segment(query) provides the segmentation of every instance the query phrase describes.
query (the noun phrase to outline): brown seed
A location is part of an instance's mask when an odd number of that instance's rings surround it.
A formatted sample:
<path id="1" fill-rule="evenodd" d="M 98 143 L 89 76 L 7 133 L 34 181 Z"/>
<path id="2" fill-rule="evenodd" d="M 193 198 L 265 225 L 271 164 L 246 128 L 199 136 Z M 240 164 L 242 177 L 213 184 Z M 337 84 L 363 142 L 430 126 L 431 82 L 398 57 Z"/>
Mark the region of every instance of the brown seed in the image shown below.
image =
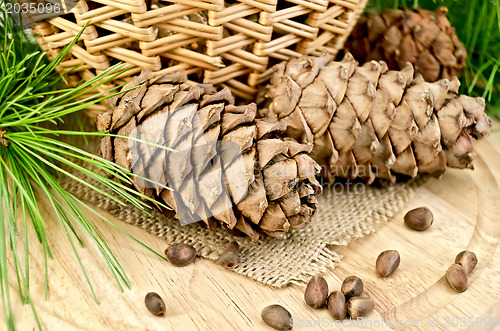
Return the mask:
<path id="1" fill-rule="evenodd" d="M 277 330 L 292 330 L 292 317 L 288 310 L 281 306 L 276 304 L 267 307 L 262 310 L 261 315 L 264 322 L 273 328 Z"/>
<path id="2" fill-rule="evenodd" d="M 465 291 L 468 286 L 468 277 L 466 272 L 462 265 L 458 264 L 452 264 L 448 269 L 446 273 L 446 278 L 449 284 L 455 291 L 460 293 Z"/>
<path id="3" fill-rule="evenodd" d="M 378 274 L 382 277 L 386 277 L 390 275 L 399 267 L 400 263 L 400 256 L 398 250 L 388 250 L 381 252 L 376 261 L 376 270 Z"/>
<path id="4" fill-rule="evenodd" d="M 164 301 L 163 300 L 157 293 L 153 292 L 149 292 L 145 297 L 145 304 L 148 310 L 153 314 L 157 316 L 164 316 L 166 310 Z"/>
<path id="5" fill-rule="evenodd" d="M 421 231 L 427 230 L 433 223 L 433 215 L 431 211 L 426 207 L 421 207 L 409 211 L 404 217 L 405 224 L 410 228 L 414 230 Z"/>
<path id="6" fill-rule="evenodd" d="M 457 255 L 455 261 L 456 264 L 458 264 L 462 265 L 464 269 L 467 273 L 468 275 L 476 266 L 478 261 L 477 257 L 474 252 L 468 251 L 463 251 Z"/>
<path id="7" fill-rule="evenodd" d="M 165 254 L 169 262 L 176 266 L 185 266 L 191 263 L 195 260 L 196 256 L 196 251 L 194 247 L 190 245 L 183 243 L 175 243 L 170 246 L 166 249 Z"/>
<path id="8" fill-rule="evenodd" d="M 234 241 L 228 244 L 228 245 L 218 258 L 217 263 L 222 266 L 229 269 L 233 268 L 238 264 L 239 258 L 239 244 Z"/>
<path id="9" fill-rule="evenodd" d="M 337 320 L 341 320 L 345 319 L 346 315 L 346 307 L 345 296 L 339 291 L 333 291 L 329 296 L 327 300 L 327 306 L 329 311 L 333 318 Z"/>
<path id="10" fill-rule="evenodd" d="M 363 284 L 362 280 L 358 277 L 354 276 L 350 276 L 346 278 L 345 279 L 342 284 L 341 289 L 342 292 L 346 298 L 346 300 L 349 300 L 350 298 L 360 296 L 363 292 Z"/>
<path id="11" fill-rule="evenodd" d="M 365 316 L 373 310 L 374 306 L 374 301 L 370 298 L 352 297 L 354 298 L 349 299 L 346 306 L 347 306 L 347 311 L 350 317 L 354 319 Z"/>
<path id="12" fill-rule="evenodd" d="M 312 277 L 307 286 L 304 294 L 304 298 L 306 303 L 313 308 L 318 308 L 322 307 L 325 303 L 327 299 L 328 295 L 328 285 L 325 279 L 321 275 L 317 275 Z"/>

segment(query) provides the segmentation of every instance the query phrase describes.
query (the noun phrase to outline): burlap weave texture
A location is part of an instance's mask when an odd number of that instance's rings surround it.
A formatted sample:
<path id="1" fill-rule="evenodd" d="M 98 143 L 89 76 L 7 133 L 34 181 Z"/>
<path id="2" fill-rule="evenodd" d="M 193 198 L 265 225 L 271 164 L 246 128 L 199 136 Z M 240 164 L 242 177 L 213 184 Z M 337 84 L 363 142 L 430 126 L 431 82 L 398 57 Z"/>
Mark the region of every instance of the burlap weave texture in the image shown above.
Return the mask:
<path id="1" fill-rule="evenodd" d="M 167 219 L 158 211 L 152 210 L 151 216 L 131 205 L 123 206 L 80 183 L 71 180 L 63 183 L 66 189 L 83 201 L 104 210 L 124 222 L 138 226 L 159 237 L 164 238 L 167 243 L 182 242 L 189 243 L 197 249 L 198 255 L 204 258 L 215 260 L 230 241 L 235 240 L 240 244 L 240 262 L 233 270 L 238 273 L 270 286 L 281 287 L 290 284 L 305 285 L 312 275 L 332 270 L 342 258 L 335 250 L 335 245 L 346 245 L 351 241 L 374 232 L 379 223 L 388 221 L 411 197 L 417 185 L 417 182 L 398 184 L 385 188 L 364 187 L 359 184 L 344 186 L 337 185 L 333 188 L 327 188 L 318 198 L 318 210 L 310 225 L 304 229 L 292 231 L 288 239 L 282 240 L 271 238 L 262 238 L 258 243 L 253 243 L 246 237 L 238 237 L 222 229 L 214 231 L 203 228 L 196 224 L 181 226 L 177 219 Z"/>

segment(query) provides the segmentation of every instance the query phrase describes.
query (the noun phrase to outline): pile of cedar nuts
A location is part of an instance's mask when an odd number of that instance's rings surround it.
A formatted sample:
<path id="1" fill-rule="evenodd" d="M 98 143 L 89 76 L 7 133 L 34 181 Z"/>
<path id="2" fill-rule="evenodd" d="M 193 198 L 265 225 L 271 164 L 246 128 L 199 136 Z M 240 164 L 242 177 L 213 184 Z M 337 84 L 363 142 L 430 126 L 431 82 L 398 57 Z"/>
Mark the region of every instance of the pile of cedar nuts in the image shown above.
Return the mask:
<path id="1" fill-rule="evenodd" d="M 363 290 L 363 282 L 359 277 L 351 276 L 344 279 L 340 291 L 334 291 L 329 294 L 327 281 L 320 275 L 315 275 L 309 282 L 305 290 L 304 297 L 306 303 L 313 308 L 321 308 L 326 306 L 334 320 L 343 320 L 348 317 L 355 319 L 365 316 L 373 310 L 375 305 L 373 300 Z M 463 251 L 456 256 L 455 263 L 450 266 L 446 273 L 446 279 L 451 288 L 458 292 L 464 292 L 468 286 L 468 275 L 475 267 L 477 263 L 477 257 L 473 252 Z M 279 305 L 272 305 L 263 309 L 261 315 L 263 320 L 270 326 L 277 330 L 291 330 L 293 325 L 291 315 L 286 308 Z M 405 224 L 412 230 L 421 231 L 427 230 L 432 224 L 434 219 L 431 211 L 426 206 L 410 210 L 404 217 Z M 399 267 L 401 259 L 398 250 L 386 250 L 379 254 L 375 264 L 376 273 L 381 277 L 388 277 Z"/>
<path id="2" fill-rule="evenodd" d="M 350 276 L 344 279 L 340 290 L 329 293 L 327 281 L 320 275 L 315 275 L 309 282 L 305 290 L 304 297 L 306 303 L 311 307 L 317 309 L 325 306 L 335 320 L 342 320 L 348 317 L 355 319 L 366 316 L 374 309 L 374 301 L 364 291 L 363 281 L 355 276 Z M 475 254 L 469 251 L 463 251 L 456 256 L 455 263 L 450 266 L 446 273 L 446 279 L 451 288 L 457 292 L 464 292 L 468 286 L 468 276 L 476 266 L 478 260 Z M 261 316 L 265 323 L 277 330 L 292 330 L 292 317 L 287 308 L 274 304 L 262 309 Z M 184 266 L 193 262 L 196 257 L 196 251 L 193 246 L 182 243 L 178 243 L 170 246 L 166 249 L 165 254 L 170 263 L 176 266 Z M 427 230 L 432 224 L 434 219 L 431 211 L 426 206 L 410 210 L 404 217 L 405 224 L 411 229 L 419 231 Z M 400 266 L 400 256 L 398 250 L 386 250 L 379 254 L 375 264 L 376 273 L 381 277 L 388 277 Z M 217 263 L 228 269 L 234 268 L 239 262 L 239 245 L 235 242 L 231 242 L 219 257 Z M 157 316 L 165 316 L 165 303 L 157 293 L 151 292 L 145 296 L 145 305 L 150 312 Z"/>

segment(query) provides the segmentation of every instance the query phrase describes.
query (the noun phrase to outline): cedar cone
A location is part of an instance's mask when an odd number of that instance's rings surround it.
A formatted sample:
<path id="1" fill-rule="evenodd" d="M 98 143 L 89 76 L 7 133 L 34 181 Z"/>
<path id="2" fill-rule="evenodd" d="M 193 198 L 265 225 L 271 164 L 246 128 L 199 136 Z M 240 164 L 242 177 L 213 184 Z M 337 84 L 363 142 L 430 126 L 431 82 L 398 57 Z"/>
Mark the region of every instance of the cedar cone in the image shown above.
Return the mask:
<path id="1" fill-rule="evenodd" d="M 113 161 L 139 177 L 133 177 L 133 185 L 137 191 L 173 209 L 182 223 L 198 222 L 213 229 L 219 224 L 230 230 L 237 230 L 257 241 L 260 232 L 278 238 L 285 238 L 288 229 L 301 228 L 308 224 L 316 209 L 316 196 L 322 189 L 315 176 L 319 171 L 319 167 L 308 154 L 312 146 L 302 145 L 291 139 L 281 139 L 280 134 L 287 128 L 284 122 L 256 119 L 256 104 L 235 106 L 230 90 L 226 88 L 218 91 L 210 84 L 189 85 L 185 73 L 176 73 L 153 78 L 150 71 L 144 71 L 124 86 L 122 91 L 140 86 L 110 100 L 111 110 L 98 116 L 97 125 L 99 130 L 156 144 L 155 146 L 120 137 L 106 137 L 101 141 L 100 152 L 105 159 Z M 172 213 L 154 204 L 168 216 Z M 171 152 L 157 145 L 175 149 Z M 153 182 L 144 181 L 140 178 L 147 178 Z"/>
<path id="2" fill-rule="evenodd" d="M 368 17 L 364 17 L 359 20 L 352 33 L 345 45 L 345 49 L 352 54 L 358 61 L 363 62 L 372 60 L 385 61 L 391 70 L 402 70 L 408 62 L 414 65 L 416 73 L 421 73 L 425 81 L 433 82 L 443 78 L 451 79 L 455 76 L 460 77 L 466 63 L 467 53 L 457 36 L 455 30 L 450 24 L 446 16 L 447 8 L 441 7 L 434 12 L 422 9 L 411 10 L 407 9 L 394 10 L 386 9 L 379 13 L 369 13 Z"/>
<path id="3" fill-rule="evenodd" d="M 263 109 L 263 115 L 275 120 L 282 120 L 288 123 L 285 135 L 303 143 L 312 144 L 314 148 L 310 154 L 323 168 L 322 175 L 332 182 L 337 176 L 351 179 L 362 177 L 370 183 L 377 177 L 393 183 L 396 179 L 395 173 L 413 177 L 420 173 L 429 173 L 438 177 L 442 175 L 447 167 L 472 168 L 472 162 L 475 157 L 473 142 L 491 131 L 491 120 L 484 114 L 485 104 L 484 98 L 472 98 L 458 93 L 460 83 L 456 77 L 451 80 L 445 79 L 432 83 L 425 82 L 420 74 L 415 79 L 412 65 L 408 64 L 400 71 L 390 71 L 384 62 L 371 61 L 360 66 L 349 53 L 339 62 L 334 62 L 329 54 L 318 57 L 302 57 L 277 66 L 267 93 L 270 98 L 268 109 Z"/>

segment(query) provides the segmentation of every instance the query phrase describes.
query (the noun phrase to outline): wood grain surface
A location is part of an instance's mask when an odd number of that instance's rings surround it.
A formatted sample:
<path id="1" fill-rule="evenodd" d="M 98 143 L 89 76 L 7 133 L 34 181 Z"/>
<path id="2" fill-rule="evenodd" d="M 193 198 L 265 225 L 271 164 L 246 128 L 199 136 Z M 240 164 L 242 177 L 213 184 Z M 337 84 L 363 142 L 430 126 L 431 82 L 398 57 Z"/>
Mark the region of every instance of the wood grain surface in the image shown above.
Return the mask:
<path id="1" fill-rule="evenodd" d="M 49 278 L 48 299 L 45 295 L 42 253 L 33 232 L 30 232 L 30 278 L 31 292 L 45 330 L 271 330 L 261 321 L 260 312 L 265 306 L 276 303 L 285 306 L 296 320 L 295 330 L 381 330 L 400 329 L 423 330 L 500 330 L 500 257 L 498 245 L 500 238 L 500 126 L 496 122 L 494 135 L 477 144 L 478 157 L 475 171 L 450 169 L 441 180 L 431 180 L 419 189 L 414 198 L 388 223 L 380 227 L 376 233 L 343 247 L 336 248 L 344 257 L 340 265 L 325 276 L 331 290 L 340 289 L 340 285 L 345 276 L 356 275 L 364 280 L 366 292 L 376 301 L 375 310 L 364 321 L 354 322 L 349 326 L 337 327 L 326 309 L 313 310 L 304 303 L 302 287 L 292 286 L 280 289 L 271 288 L 219 267 L 212 262 L 201 259 L 186 267 L 176 268 L 134 243 L 110 225 L 96 219 L 96 224 L 123 266 L 132 284 L 132 288 L 121 292 L 95 246 L 88 243 L 85 248 L 77 248 L 100 303 L 94 301 L 84 276 L 64 233 L 49 210 L 41 203 L 47 222 L 49 240 L 53 248 L 54 258 L 48 265 Z M 466 248 L 475 251 L 480 261 L 470 277 L 470 286 L 466 292 L 459 294 L 449 288 L 443 275 L 458 253 Z M 403 222 L 403 213 L 417 206 L 427 206 L 433 211 L 435 218 L 434 224 L 427 232 L 418 232 L 408 229 Z M 401 256 L 401 265 L 393 275 L 384 279 L 377 277 L 374 271 L 375 260 L 380 252 L 387 249 L 397 249 Z M 13 295 L 15 318 L 19 330 L 33 330 L 36 326 L 29 306 L 21 305 L 15 294 L 17 284 L 12 274 L 9 281 Z M 159 252 L 163 252 L 166 245 L 164 241 L 138 228 L 112 219 L 121 227 Z M 165 318 L 155 317 L 146 310 L 143 299 L 146 293 L 152 291 L 159 293 L 165 300 L 167 310 Z M 497 326 L 487 326 L 488 322 L 496 318 Z M 1 321 L 0 329 L 5 328 L 5 322 Z M 24 242 L 20 236 L 19 247 Z"/>

